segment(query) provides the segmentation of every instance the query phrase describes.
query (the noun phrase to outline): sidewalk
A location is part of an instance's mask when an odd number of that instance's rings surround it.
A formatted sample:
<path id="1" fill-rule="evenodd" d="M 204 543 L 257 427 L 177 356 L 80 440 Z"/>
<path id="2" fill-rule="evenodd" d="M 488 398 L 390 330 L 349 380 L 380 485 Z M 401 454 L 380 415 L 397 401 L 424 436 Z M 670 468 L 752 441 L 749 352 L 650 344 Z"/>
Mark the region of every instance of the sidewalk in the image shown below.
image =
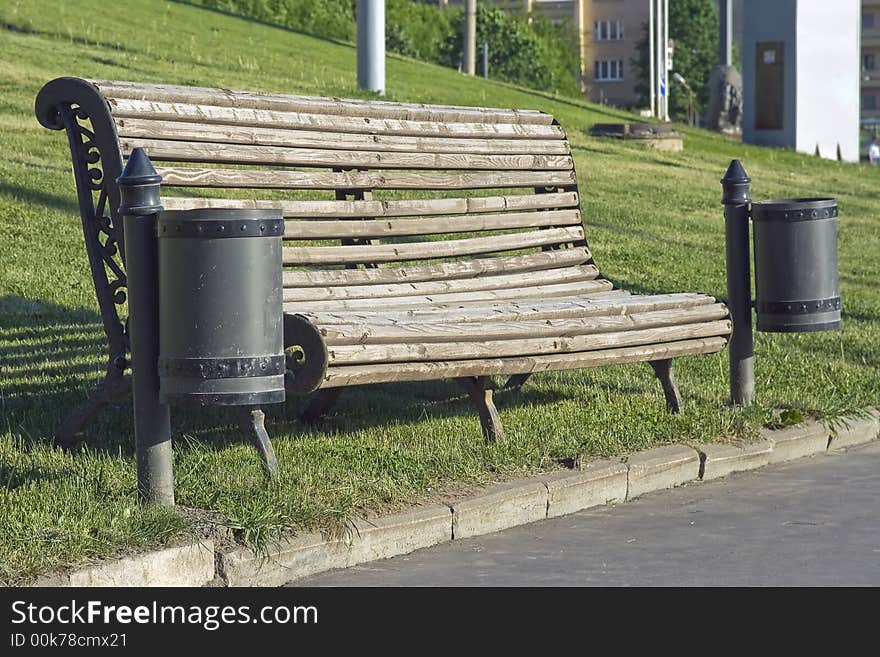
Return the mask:
<path id="1" fill-rule="evenodd" d="M 880 586 L 880 443 L 843 452 L 832 452 L 713 481 L 647 495 L 636 501 L 613 507 L 601 507 L 488 535 L 446 543 L 405 556 L 331 572 L 296 582 L 301 586 L 498 586 L 647 585 L 651 586 L 820 585 Z"/>

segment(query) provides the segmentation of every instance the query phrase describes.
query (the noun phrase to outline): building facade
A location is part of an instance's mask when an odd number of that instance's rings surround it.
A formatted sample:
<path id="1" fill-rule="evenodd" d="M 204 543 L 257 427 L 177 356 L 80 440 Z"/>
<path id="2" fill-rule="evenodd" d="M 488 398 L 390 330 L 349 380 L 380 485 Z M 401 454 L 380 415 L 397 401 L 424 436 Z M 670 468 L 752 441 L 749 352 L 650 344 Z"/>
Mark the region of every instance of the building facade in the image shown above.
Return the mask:
<path id="1" fill-rule="evenodd" d="M 869 119 L 875 119 L 880 120 L 880 0 L 861 0 L 861 116 L 862 120 Z"/>
<path id="2" fill-rule="evenodd" d="M 568 22 L 577 35 L 580 65 L 581 88 L 590 101 L 628 107 L 639 107 L 642 103 L 636 89 L 640 71 L 632 62 L 638 58 L 637 45 L 644 36 L 649 17 L 651 0 L 477 0 L 481 2 L 487 1 L 507 11 L 518 12 L 528 15 L 542 16 L 555 23 Z M 734 0 L 734 30 L 736 43 L 741 43 L 742 25 L 742 0 Z M 434 0 L 443 5 L 462 5 L 465 0 Z M 880 27 L 880 10 L 878 10 L 878 27 Z"/>
<path id="3" fill-rule="evenodd" d="M 586 96 L 592 101 L 624 106 L 635 106 L 640 103 L 636 89 L 638 71 L 631 62 L 637 56 L 636 45 L 642 37 L 643 25 L 648 22 L 649 0 L 478 0 L 489 2 L 505 10 L 543 17 L 555 23 L 568 23 L 577 35 L 580 64 L 581 86 Z M 464 0 L 441 0 L 441 4 L 462 5 Z"/>
<path id="4" fill-rule="evenodd" d="M 743 142 L 788 148 L 830 159 L 857 161 L 859 157 L 859 91 L 864 82 L 860 79 L 858 66 L 860 29 L 859 20 L 860 5 L 858 0 L 836 0 L 833 4 L 823 0 L 746 0 L 743 45 Z"/>

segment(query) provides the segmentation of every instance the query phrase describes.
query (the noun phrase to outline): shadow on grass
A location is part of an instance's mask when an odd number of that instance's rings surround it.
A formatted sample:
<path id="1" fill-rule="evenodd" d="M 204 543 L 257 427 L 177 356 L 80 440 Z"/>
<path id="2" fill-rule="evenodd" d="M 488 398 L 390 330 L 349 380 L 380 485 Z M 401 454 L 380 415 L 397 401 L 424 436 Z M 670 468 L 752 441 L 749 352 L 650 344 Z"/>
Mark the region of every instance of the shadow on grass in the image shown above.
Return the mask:
<path id="1" fill-rule="evenodd" d="M 0 488 L 4 488 L 8 491 L 13 491 L 22 486 L 33 483 L 60 479 L 68 475 L 68 471 L 48 471 L 42 468 L 33 466 L 27 467 L 21 467 L 6 463 L 0 463 Z"/>
<path id="2" fill-rule="evenodd" d="M 75 308 L 10 295 L 0 298 L 0 405 L 7 429 L 17 436 L 25 447 L 50 444 L 57 429 L 68 415 L 85 404 L 89 396 L 103 379 L 106 362 L 106 343 L 99 315 L 91 309 Z M 435 381 L 364 386 L 346 390 L 341 402 L 319 429 L 323 431 L 353 431 L 379 428 L 390 423 L 415 423 L 427 417 L 477 416 L 462 388 L 450 380 Z M 174 407 L 172 411 L 172 429 L 176 449 L 190 449 L 184 435 L 197 436 L 201 449 L 218 449 L 245 442 L 232 414 L 223 408 Z M 83 432 L 83 442 L 90 450 L 116 455 L 132 456 L 134 452 L 131 399 L 109 405 Z M 269 435 L 280 432 L 297 434 L 311 431 L 295 419 L 309 399 L 291 398 L 287 404 L 265 406 Z M 500 409 L 523 405 L 545 405 L 564 399 L 564 393 L 527 387 L 519 391 L 498 391 L 497 396 Z"/>

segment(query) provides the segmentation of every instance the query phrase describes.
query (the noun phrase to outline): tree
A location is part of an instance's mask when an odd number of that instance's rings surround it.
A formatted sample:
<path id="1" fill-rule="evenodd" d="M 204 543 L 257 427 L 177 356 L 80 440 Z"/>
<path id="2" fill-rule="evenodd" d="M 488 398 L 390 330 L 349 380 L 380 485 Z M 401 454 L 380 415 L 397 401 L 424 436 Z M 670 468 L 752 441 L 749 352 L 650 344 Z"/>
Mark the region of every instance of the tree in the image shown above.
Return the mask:
<path id="1" fill-rule="evenodd" d="M 527 16 L 515 14 L 487 4 L 477 2 L 477 44 L 489 43 L 490 77 L 554 93 L 560 93 L 575 96 L 579 95 L 578 73 L 579 67 L 574 31 L 567 25 L 554 25 L 542 18 L 534 17 L 530 24 Z M 457 69 L 461 61 L 464 12 L 458 12 L 453 20 L 453 29 L 441 49 L 440 63 Z M 478 55 L 477 72 L 481 68 Z"/>
<path id="2" fill-rule="evenodd" d="M 711 71 L 718 64 L 719 22 L 718 8 L 714 0 L 669 0 L 669 36 L 674 42 L 673 70 L 685 78 L 695 95 L 695 110 L 698 115 L 703 114 L 709 98 L 709 79 Z M 640 94 L 642 105 L 650 105 L 649 56 L 648 24 L 644 23 L 642 39 L 637 43 L 637 56 L 631 63 L 640 71 L 636 91 Z M 685 89 L 673 80 L 670 72 L 667 76 L 667 86 L 670 90 L 669 113 L 672 118 L 684 120 L 687 114 L 688 95 Z"/>

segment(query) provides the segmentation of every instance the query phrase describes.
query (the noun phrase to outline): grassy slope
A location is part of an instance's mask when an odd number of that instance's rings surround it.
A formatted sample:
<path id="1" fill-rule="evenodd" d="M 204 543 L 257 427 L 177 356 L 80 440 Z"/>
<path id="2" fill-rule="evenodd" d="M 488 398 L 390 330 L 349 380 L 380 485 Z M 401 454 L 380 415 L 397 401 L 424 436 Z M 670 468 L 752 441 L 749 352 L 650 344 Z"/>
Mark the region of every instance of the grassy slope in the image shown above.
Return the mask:
<path id="1" fill-rule="evenodd" d="M 260 542 L 282 527 L 337 527 L 360 508 L 385 509 L 435 493 L 453 481 L 478 482 L 545 469 L 575 455 L 609 456 L 675 440 L 703 441 L 720 434 L 746 434 L 775 407 L 794 407 L 825 416 L 877 401 L 880 385 L 879 195 L 877 170 L 743 145 L 699 131 L 686 131 L 686 153 L 671 155 L 584 136 L 584 127 L 625 114 L 466 77 L 438 67 L 390 57 L 388 63 L 389 99 L 543 109 L 554 114 L 570 135 L 581 181 L 588 238 L 604 271 L 615 283 L 644 292 L 700 291 L 724 296 L 723 237 L 718 181 L 731 157 L 741 157 L 753 179 L 754 197 L 836 195 L 841 203 L 840 251 L 846 327 L 843 332 L 786 336 L 758 335 L 758 406 L 746 416 L 726 409 L 726 355 L 682 359 L 678 374 L 687 403 L 681 416 L 666 415 L 656 381 L 644 365 L 535 376 L 522 393 L 498 395 L 509 438 L 503 445 L 483 445 L 476 417 L 452 384 L 392 385 L 347 391 L 323 431 L 304 434 L 293 420 L 298 401 L 267 411 L 283 474 L 276 486 L 264 485 L 255 454 L 224 426 L 224 415 L 211 411 L 175 418 L 177 495 L 180 504 L 220 511 L 246 540 Z M 354 48 L 183 5 L 152 0 L 133 3 L 10 1 L 0 10 L 0 149 L 0 524 L 0 581 L 19 581 L 55 567 L 134 546 L 162 543 L 184 523 L 174 514 L 141 511 L 135 504 L 129 404 L 121 404 L 89 430 L 88 449 L 72 457 L 47 447 L 53 427 L 102 375 L 102 337 L 82 243 L 64 136 L 42 129 L 33 118 L 32 102 L 42 83 L 56 76 L 72 75 L 347 96 L 356 96 Z"/>

